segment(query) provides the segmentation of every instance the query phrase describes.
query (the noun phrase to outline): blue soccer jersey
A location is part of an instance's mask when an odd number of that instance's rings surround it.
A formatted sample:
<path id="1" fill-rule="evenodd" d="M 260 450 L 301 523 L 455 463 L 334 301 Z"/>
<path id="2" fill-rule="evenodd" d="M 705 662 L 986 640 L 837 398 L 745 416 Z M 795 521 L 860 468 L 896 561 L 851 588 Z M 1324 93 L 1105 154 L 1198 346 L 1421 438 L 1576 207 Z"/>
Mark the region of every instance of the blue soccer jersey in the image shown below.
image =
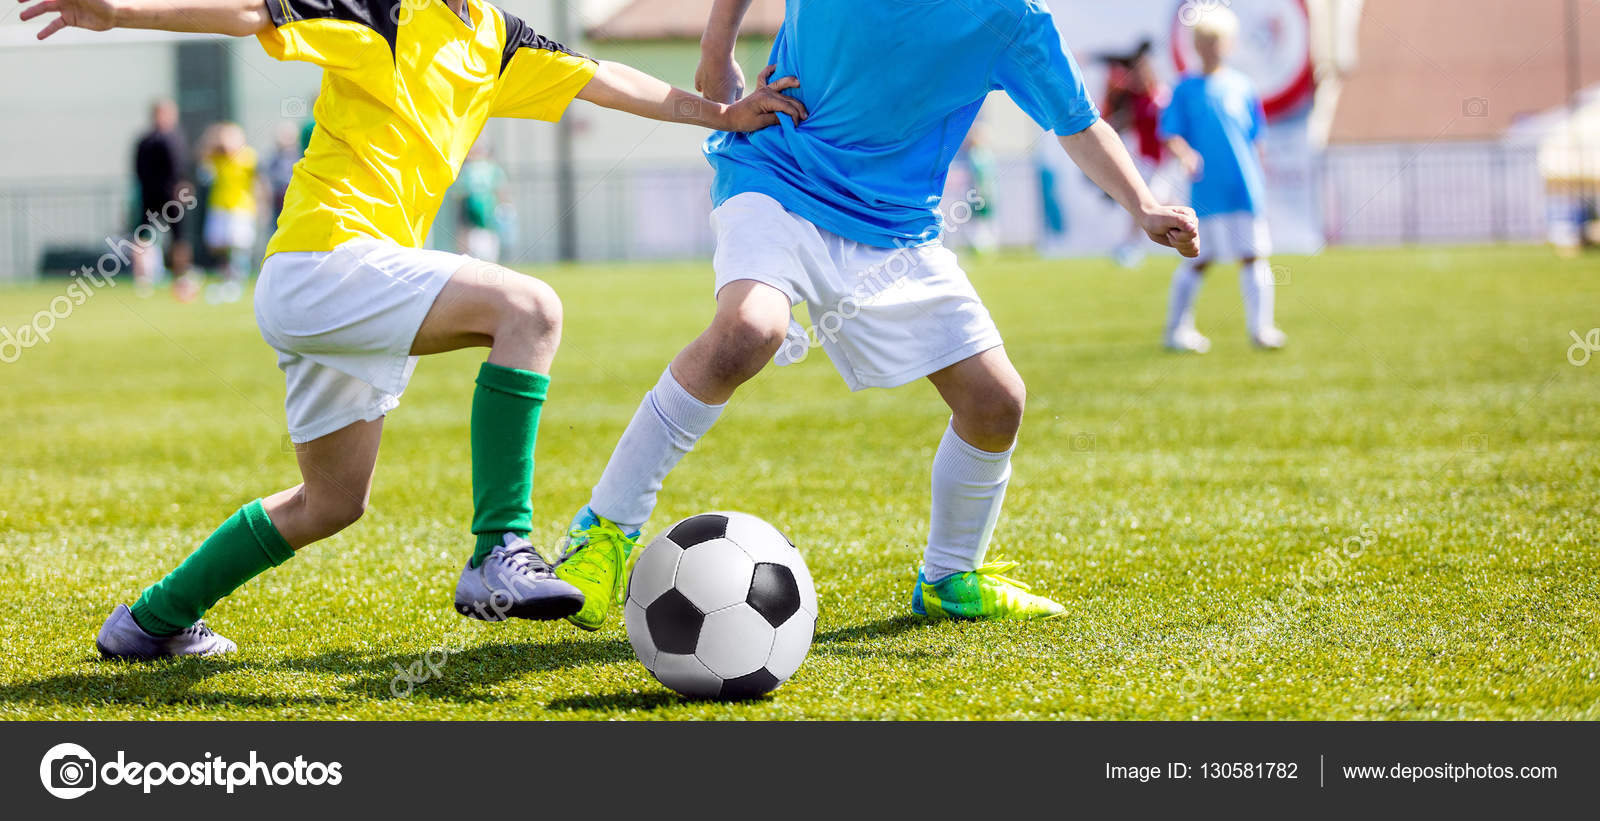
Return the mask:
<path id="1" fill-rule="evenodd" d="M 1250 80 L 1240 72 L 1224 68 L 1211 74 L 1185 77 L 1174 89 L 1171 100 L 1161 119 L 1160 130 L 1165 137 L 1182 137 L 1202 158 L 1202 168 L 1192 187 L 1192 206 L 1200 217 L 1242 212 L 1261 214 L 1265 207 L 1264 174 L 1254 145 L 1264 129 L 1265 120 L 1262 105 Z"/>
<path id="2" fill-rule="evenodd" d="M 819 227 L 864 244 L 885 248 L 934 241 L 942 231 L 939 204 L 950 164 L 990 90 L 1003 90 L 1042 127 L 1061 135 L 1077 134 L 1100 118 L 1047 7 L 1037 0 L 791 0 L 768 62 L 778 67 L 775 76 L 795 75 L 803 85 L 791 93 L 806 105 L 811 116 L 799 126 L 782 114 L 779 125 L 752 133 L 717 133 L 707 140 L 705 152 L 716 173 L 712 193 L 715 205 L 746 191 L 765 194 Z"/>

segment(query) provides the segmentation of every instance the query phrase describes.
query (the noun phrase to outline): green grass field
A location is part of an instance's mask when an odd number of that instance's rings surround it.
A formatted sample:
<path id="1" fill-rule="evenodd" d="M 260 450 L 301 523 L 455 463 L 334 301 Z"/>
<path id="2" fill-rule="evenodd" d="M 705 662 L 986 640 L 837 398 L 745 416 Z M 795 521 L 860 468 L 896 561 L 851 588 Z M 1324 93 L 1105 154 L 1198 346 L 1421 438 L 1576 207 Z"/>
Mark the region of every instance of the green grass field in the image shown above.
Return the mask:
<path id="1" fill-rule="evenodd" d="M 284 447 L 281 377 L 247 306 L 186 305 L 104 288 L 0 374 L 0 717 L 40 719 L 1137 718 L 1600 718 L 1600 363 L 1568 364 L 1569 333 L 1600 326 L 1600 260 L 1556 261 L 1543 248 L 1477 248 L 1343 252 L 1281 260 L 1280 316 L 1292 348 L 1266 355 L 1246 346 L 1232 269 L 1216 274 L 1200 300 L 1200 323 L 1217 344 L 1205 358 L 1169 356 L 1156 345 L 1170 264 L 1125 273 L 1103 263 L 996 259 L 971 266 L 1030 388 L 1030 407 L 994 552 L 1023 562 L 1017 573 L 1068 604 L 1070 617 L 1047 624 L 921 624 L 908 617 L 907 594 L 926 529 L 928 468 L 945 416 L 927 384 L 850 396 L 822 355 L 755 380 L 669 482 L 654 527 L 705 509 L 742 509 L 774 521 L 802 547 L 817 581 L 822 608 L 816 644 L 797 677 L 768 700 L 735 704 L 681 702 L 635 662 L 619 622 L 590 635 L 562 623 L 488 625 L 461 619 L 449 606 L 470 513 L 466 428 L 476 351 L 425 361 L 387 432 L 370 515 L 354 528 L 247 586 L 207 617 L 243 649 L 236 657 L 137 666 L 98 661 L 92 635 L 114 603 L 130 601 L 242 503 L 298 481 L 293 455 Z M 588 267 L 541 271 L 565 297 L 568 327 L 538 452 L 535 542 L 552 544 L 593 481 L 642 393 L 710 315 L 708 265 Z M 63 291 L 59 282 L 0 291 L 0 325 L 15 329 Z M 391 686 L 398 670 L 439 661 L 440 676 L 409 688 Z"/>

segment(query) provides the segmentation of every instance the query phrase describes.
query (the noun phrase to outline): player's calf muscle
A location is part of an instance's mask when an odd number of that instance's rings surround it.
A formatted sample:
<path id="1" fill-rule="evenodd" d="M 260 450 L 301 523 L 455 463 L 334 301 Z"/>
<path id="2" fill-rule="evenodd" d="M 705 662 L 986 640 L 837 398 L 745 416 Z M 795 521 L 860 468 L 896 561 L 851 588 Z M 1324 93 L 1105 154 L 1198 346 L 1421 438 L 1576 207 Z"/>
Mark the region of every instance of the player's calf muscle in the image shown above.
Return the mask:
<path id="1" fill-rule="evenodd" d="M 310 491 L 304 484 L 280 492 L 264 500 L 263 505 L 274 524 L 292 548 L 298 549 L 334 535 L 351 526 L 363 516 L 367 509 L 368 501 L 366 494 Z"/>

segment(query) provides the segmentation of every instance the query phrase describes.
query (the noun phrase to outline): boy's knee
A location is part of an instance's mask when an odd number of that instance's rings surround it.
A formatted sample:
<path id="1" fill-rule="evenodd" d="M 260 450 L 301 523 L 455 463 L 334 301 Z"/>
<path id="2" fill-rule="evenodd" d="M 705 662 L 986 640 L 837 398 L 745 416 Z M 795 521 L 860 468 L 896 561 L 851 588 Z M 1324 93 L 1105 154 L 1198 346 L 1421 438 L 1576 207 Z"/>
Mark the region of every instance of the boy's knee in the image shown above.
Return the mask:
<path id="1" fill-rule="evenodd" d="M 549 285 L 540 280 L 500 269 L 507 284 L 501 327 L 506 332 L 532 338 L 559 337 L 563 319 L 563 307 L 559 297 Z"/>
<path id="2" fill-rule="evenodd" d="M 713 326 L 714 355 L 710 364 L 719 376 L 726 378 L 741 377 L 747 378 L 760 370 L 777 352 L 787 336 L 787 320 L 781 322 L 745 314 L 719 319 Z"/>
<path id="3" fill-rule="evenodd" d="M 980 434 L 990 443 L 999 442 L 1003 443 L 1012 440 L 1020 429 L 1026 406 L 1026 388 L 1019 376 L 999 381 L 984 390 L 974 392 L 969 399 L 953 410 L 963 429 Z"/>

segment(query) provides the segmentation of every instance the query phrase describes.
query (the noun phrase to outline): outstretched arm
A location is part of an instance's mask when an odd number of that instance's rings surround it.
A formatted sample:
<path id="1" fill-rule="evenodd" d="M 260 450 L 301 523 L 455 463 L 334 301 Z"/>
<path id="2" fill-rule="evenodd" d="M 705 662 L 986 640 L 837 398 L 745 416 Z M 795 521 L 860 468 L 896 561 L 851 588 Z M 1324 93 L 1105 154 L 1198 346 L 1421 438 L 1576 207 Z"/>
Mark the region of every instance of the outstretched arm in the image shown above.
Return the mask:
<path id="1" fill-rule="evenodd" d="M 702 57 L 696 73 L 695 88 L 710 99 L 722 102 L 734 102 L 744 95 L 745 77 L 735 58 L 735 48 L 740 27 L 752 0 L 715 0 L 701 41 Z"/>
<path id="2" fill-rule="evenodd" d="M 778 123 L 777 112 L 787 113 L 798 123 L 807 117 L 806 109 L 799 100 L 782 94 L 782 90 L 799 87 L 799 81 L 793 77 L 785 77 L 769 85 L 765 82 L 771 71 L 764 72 L 761 86 L 751 95 L 731 104 L 710 100 L 673 87 L 665 82 L 626 65 L 608 61 L 600 61 L 593 77 L 576 97 L 601 106 L 656 120 L 693 124 L 721 131 L 753 131 Z"/>
<path id="3" fill-rule="evenodd" d="M 49 13 L 58 14 L 36 35 L 41 41 L 69 26 L 100 32 L 114 28 L 153 29 L 176 32 L 209 33 L 233 36 L 252 35 L 270 26 L 271 22 L 263 0 L 17 0 L 28 5 L 19 16 L 24 22 Z"/>
<path id="4" fill-rule="evenodd" d="M 1198 222 L 1193 211 L 1185 207 L 1164 205 L 1156 201 L 1138 172 L 1121 139 L 1107 122 L 1100 120 L 1088 128 L 1075 134 L 1059 137 L 1060 143 L 1071 158 L 1090 179 L 1137 219 L 1144 230 L 1156 243 L 1177 249 L 1182 255 L 1192 258 L 1199 254 Z"/>

